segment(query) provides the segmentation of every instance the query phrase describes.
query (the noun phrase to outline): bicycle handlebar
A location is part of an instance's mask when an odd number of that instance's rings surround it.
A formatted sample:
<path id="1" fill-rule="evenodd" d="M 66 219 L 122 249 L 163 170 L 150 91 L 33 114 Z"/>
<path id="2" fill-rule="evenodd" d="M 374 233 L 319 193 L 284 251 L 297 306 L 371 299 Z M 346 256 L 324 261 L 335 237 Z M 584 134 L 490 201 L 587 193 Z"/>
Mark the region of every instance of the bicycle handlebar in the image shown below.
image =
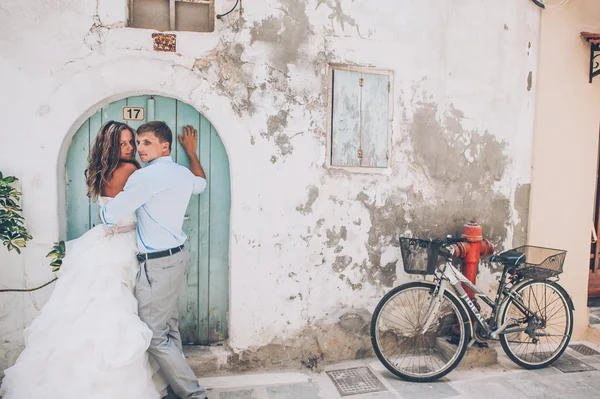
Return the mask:
<path id="1" fill-rule="evenodd" d="M 420 245 L 425 246 L 432 244 L 436 244 L 442 246 L 447 246 L 456 243 L 462 242 L 466 242 L 467 240 L 463 238 L 457 238 L 435 239 L 430 239 L 414 238 L 400 237 L 408 240 L 418 242 Z"/>
<path id="2" fill-rule="evenodd" d="M 456 238 L 434 239 L 408 238 L 412 242 L 417 243 L 420 247 L 424 248 L 433 245 L 439 246 L 439 254 L 447 258 L 451 258 L 455 254 L 455 250 L 451 245 L 462 242 L 466 242 L 466 239 L 462 238 Z"/>

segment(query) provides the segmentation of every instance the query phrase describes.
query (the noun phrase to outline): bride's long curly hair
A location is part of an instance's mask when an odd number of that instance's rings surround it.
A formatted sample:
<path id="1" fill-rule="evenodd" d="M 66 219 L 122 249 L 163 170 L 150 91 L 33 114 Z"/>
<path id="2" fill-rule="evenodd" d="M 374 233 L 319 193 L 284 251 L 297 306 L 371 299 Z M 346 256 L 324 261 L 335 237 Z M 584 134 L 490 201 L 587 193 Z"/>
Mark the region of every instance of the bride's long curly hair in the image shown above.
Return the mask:
<path id="1" fill-rule="evenodd" d="M 129 126 L 123 123 L 114 121 L 108 121 L 101 126 L 88 157 L 87 167 L 85 171 L 85 175 L 87 186 L 87 196 L 95 200 L 102 195 L 102 189 L 105 184 L 112 179 L 114 173 L 120 161 L 121 148 L 120 150 L 121 131 L 128 130 L 135 136 L 135 130 Z M 134 163 L 139 169 L 139 163 L 133 158 L 130 162 Z M 135 155 L 135 145 L 132 153 Z"/>

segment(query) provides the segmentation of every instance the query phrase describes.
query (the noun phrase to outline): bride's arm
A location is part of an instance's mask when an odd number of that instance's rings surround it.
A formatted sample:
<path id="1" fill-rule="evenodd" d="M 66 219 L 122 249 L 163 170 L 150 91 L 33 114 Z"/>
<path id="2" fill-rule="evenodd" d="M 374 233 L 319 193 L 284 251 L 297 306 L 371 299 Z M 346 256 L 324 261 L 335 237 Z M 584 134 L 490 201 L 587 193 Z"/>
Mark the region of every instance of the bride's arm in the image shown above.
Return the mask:
<path id="1" fill-rule="evenodd" d="M 115 171 L 111 180 L 107 182 L 107 183 L 103 189 L 104 195 L 110 197 L 115 197 L 118 193 L 122 191 L 129 177 L 138 169 L 135 164 L 127 162 L 121 162 Z"/>
<path id="2" fill-rule="evenodd" d="M 135 211 L 150 199 L 155 194 L 163 189 L 162 187 L 156 187 L 156 180 L 144 175 L 142 169 L 136 173 L 133 173 L 127 181 L 123 190 L 118 194 L 100 210 L 100 218 L 103 223 L 109 227 L 117 223 L 125 217 Z"/>

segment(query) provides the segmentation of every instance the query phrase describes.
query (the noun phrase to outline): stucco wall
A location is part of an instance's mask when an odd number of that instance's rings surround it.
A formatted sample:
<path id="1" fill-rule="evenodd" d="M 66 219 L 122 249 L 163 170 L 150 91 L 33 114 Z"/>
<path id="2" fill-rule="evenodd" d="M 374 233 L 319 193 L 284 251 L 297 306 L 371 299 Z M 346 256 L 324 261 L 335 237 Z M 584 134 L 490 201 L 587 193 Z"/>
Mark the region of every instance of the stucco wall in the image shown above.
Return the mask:
<path id="1" fill-rule="evenodd" d="M 600 32 L 600 8 L 595 0 L 576 0 L 560 8 L 547 10 L 542 13 L 540 48 L 540 71 L 537 83 L 536 117 L 534 141 L 529 243 L 536 245 L 549 246 L 568 250 L 564 272 L 561 282 L 573 297 L 575 309 L 575 338 L 582 337 L 588 325 L 587 292 L 591 230 L 593 225 L 594 201 L 596 182 L 600 112 L 600 79 L 596 78 L 593 83 L 589 84 L 590 47 L 580 36 L 581 31 Z"/>
<path id="2" fill-rule="evenodd" d="M 298 335 L 311 336 L 308 346 L 326 348 L 318 355 L 351 357 L 362 354 L 368 345 L 362 327 L 380 297 L 392 286 L 406 281 L 395 240 L 399 234 L 455 234 L 473 216 L 484 226 L 484 235 L 501 249 L 525 242 L 529 197 L 535 71 L 537 66 L 539 9 L 525 1 L 484 2 L 477 0 L 434 1 L 382 0 L 376 4 L 366 0 L 271 0 L 244 3 L 243 13 L 237 11 L 217 23 L 217 31 L 209 34 L 177 33 L 177 54 L 154 53 L 149 31 L 124 28 L 126 0 L 42 1 L 4 1 L 0 6 L 1 86 L 3 90 L 0 171 L 20 177 L 26 221 L 35 239 L 20 258 L 0 250 L 1 286 L 33 286 L 52 277 L 43 255 L 65 229 L 64 166 L 70 139 L 81 123 L 100 107 L 116 99 L 137 94 L 159 94 L 185 101 L 203 113 L 219 131 L 229 156 L 231 171 L 230 303 L 230 345 L 237 350 L 289 345 Z M 327 167 L 328 67 L 331 63 L 378 67 L 394 71 L 391 167 L 380 173 L 355 173 Z M 2 338 L 0 369 L 13 362 L 22 344 L 21 333 L 48 296 L 50 289 L 34 294 L 0 295 L 0 334 Z M 357 339 L 325 345 L 318 341 L 340 327 Z M 493 272 L 486 264 L 478 276 L 484 287 L 495 283 Z M 217 2 L 217 10 L 229 10 L 234 1 Z M 352 318 L 362 320 L 356 327 L 346 325 Z"/>

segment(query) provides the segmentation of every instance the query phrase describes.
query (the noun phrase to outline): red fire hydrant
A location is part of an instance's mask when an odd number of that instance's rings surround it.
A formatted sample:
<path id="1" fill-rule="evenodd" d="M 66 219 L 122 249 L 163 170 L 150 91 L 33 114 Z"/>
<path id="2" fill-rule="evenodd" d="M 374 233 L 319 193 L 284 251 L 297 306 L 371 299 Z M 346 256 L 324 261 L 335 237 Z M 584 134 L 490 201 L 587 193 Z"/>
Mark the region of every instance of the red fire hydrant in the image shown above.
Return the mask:
<path id="1" fill-rule="evenodd" d="M 475 285 L 478 268 L 478 264 L 481 256 L 491 255 L 494 251 L 494 247 L 492 243 L 482 237 L 482 227 L 473 220 L 464 226 L 462 237 L 468 241 L 454 244 L 456 256 L 462 258 L 463 264 L 462 273 Z M 464 287 L 470 298 L 474 299 L 474 293 L 466 287 Z"/>

